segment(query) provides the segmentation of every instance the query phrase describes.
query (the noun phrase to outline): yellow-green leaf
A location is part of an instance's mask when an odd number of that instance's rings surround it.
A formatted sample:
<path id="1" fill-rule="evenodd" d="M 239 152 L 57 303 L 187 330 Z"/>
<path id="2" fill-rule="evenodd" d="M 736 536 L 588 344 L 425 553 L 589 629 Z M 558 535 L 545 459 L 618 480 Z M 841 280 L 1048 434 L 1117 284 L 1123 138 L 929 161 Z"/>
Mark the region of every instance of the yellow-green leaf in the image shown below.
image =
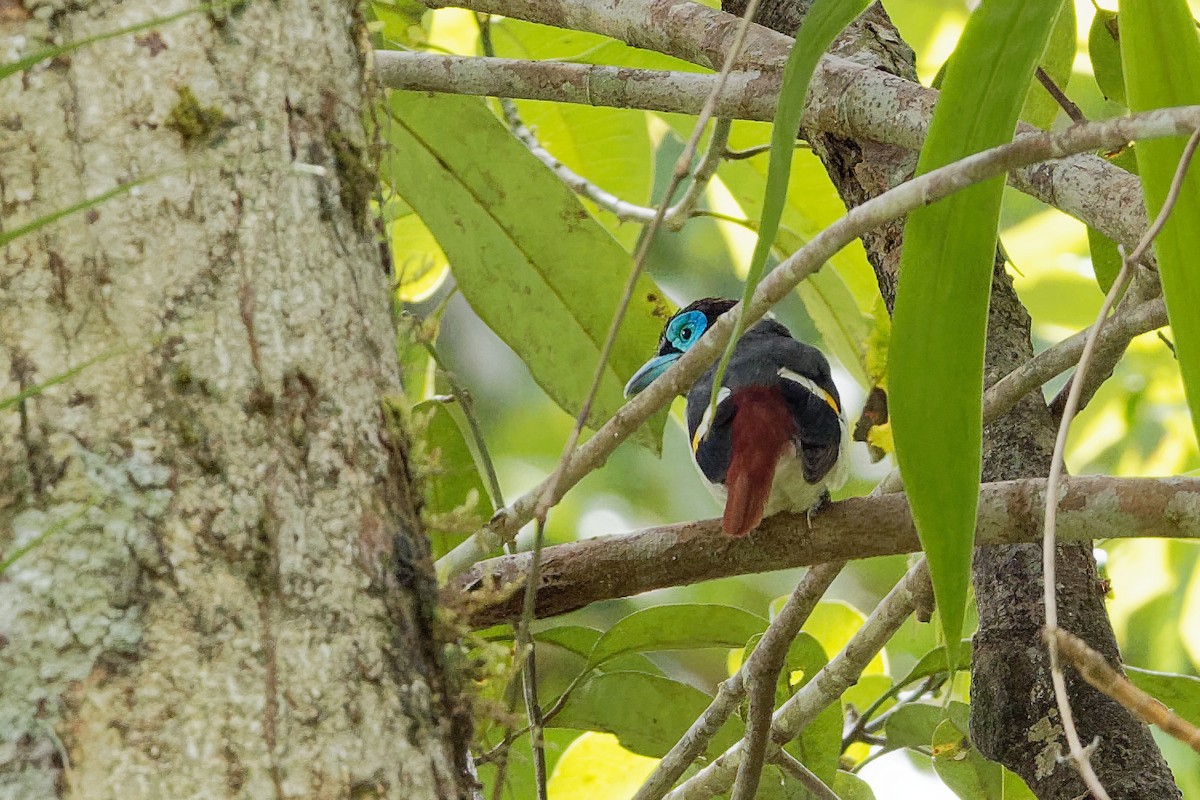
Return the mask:
<path id="1" fill-rule="evenodd" d="M 1121 48 L 1129 107 L 1134 111 L 1200 103 L 1200 38 L 1186 0 L 1124 0 L 1121 4 Z M 1200 169 L 1193 163 L 1184 179 L 1177 201 L 1155 242 L 1164 295 L 1194 429 L 1200 431 L 1200 300 L 1200 272 L 1196 268 L 1196 254 L 1200 252 Z M 1147 140 L 1137 145 L 1137 157 L 1149 217 L 1153 219 L 1162 207 L 1183 151 L 1184 138 Z"/>
<path id="2" fill-rule="evenodd" d="M 590 216 L 573 194 L 513 137 L 479 99 L 456 96 L 392 92 L 384 176 L 429 227 L 449 259 L 458 288 L 487 325 L 520 356 L 539 385 L 568 413 L 577 415 L 590 385 L 604 340 L 632 266 L 629 254 Z M 623 385 L 654 347 L 666 312 L 660 291 L 643 276 L 607 364 L 588 424 L 597 427 L 623 403 Z M 639 434 L 638 442 L 656 448 L 666 413 Z"/>

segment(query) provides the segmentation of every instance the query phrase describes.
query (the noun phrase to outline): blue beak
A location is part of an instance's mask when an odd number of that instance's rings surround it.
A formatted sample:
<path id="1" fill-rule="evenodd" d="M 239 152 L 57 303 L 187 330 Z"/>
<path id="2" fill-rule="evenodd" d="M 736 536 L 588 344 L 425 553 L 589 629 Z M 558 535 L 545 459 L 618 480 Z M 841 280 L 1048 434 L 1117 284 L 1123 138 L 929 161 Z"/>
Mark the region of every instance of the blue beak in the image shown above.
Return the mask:
<path id="1" fill-rule="evenodd" d="M 673 363 L 681 357 L 682 353 L 675 352 L 656 356 L 645 363 L 638 369 L 625 386 L 624 393 L 626 397 L 632 397 L 645 389 Z"/>

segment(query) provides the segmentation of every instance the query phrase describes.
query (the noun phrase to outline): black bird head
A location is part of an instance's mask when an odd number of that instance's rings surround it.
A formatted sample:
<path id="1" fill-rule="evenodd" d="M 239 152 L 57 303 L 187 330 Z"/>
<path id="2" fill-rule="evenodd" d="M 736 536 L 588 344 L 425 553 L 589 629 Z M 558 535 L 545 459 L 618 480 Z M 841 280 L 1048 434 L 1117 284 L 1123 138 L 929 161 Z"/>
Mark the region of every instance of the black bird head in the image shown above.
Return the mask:
<path id="1" fill-rule="evenodd" d="M 716 322 L 717 318 L 736 306 L 736 301 L 720 298 L 703 298 L 692 303 L 675 314 L 668 322 L 660 338 L 657 354 L 636 371 L 628 382 L 624 391 L 627 398 L 644 390 L 673 363 L 677 360 Z"/>

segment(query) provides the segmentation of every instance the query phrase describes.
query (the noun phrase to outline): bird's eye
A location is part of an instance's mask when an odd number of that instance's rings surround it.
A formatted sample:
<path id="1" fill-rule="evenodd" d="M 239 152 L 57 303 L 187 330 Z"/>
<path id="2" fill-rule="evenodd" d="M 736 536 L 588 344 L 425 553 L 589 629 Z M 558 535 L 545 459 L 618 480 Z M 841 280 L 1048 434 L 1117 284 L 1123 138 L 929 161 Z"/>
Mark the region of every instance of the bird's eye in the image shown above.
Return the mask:
<path id="1" fill-rule="evenodd" d="M 680 338 L 685 342 L 690 341 L 693 334 L 693 327 L 689 325 L 682 328 L 679 334 Z"/>

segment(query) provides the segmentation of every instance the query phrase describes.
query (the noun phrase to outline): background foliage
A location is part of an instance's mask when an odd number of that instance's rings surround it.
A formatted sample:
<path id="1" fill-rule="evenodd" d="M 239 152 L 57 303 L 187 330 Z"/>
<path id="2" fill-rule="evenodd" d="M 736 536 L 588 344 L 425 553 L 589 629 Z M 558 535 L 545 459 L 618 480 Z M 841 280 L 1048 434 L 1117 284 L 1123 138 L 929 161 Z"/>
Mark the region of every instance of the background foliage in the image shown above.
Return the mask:
<path id="1" fill-rule="evenodd" d="M 397 304 L 419 321 L 444 370 L 423 346 L 403 350 L 408 398 L 423 447 L 436 550 L 443 554 L 490 515 L 493 504 L 527 491 L 553 469 L 587 383 L 614 303 L 642 228 L 575 198 L 506 131 L 494 100 L 393 94 L 382 127 L 390 145 L 384 199 L 398 275 Z M 547 705 L 575 680 L 573 694 L 547 735 L 551 798 L 627 798 L 742 657 L 741 648 L 764 629 L 775 600 L 792 589 L 799 574 L 789 571 L 711 582 L 603 604 L 538 624 L 540 692 Z M 842 745 L 841 714 L 827 712 L 795 745 L 795 753 L 843 797 L 909 797 L 917 786 L 932 796 L 1019 797 L 1018 781 L 964 748 L 966 677 L 957 676 L 948 717 L 929 695 L 892 708 L 901 689 L 924 685 L 936 669 L 934 626 L 908 622 L 842 704 L 889 714 L 877 732 L 886 746 Z M 1200 466 L 1169 331 L 1140 337 L 1074 425 L 1066 459 L 1070 473 L 1146 476 L 1188 473 Z M 549 516 L 547 538 L 559 542 L 720 514 L 690 461 L 678 401 L 665 425 L 658 457 L 658 425 L 618 450 L 606 467 L 587 477 Z M 1113 585 L 1108 607 L 1127 663 L 1148 670 L 1200 676 L 1200 547 L 1182 541 L 1140 540 L 1097 545 Z M 1112 275 L 1112 244 L 1061 213 L 1006 188 L 999 235 L 1040 349 L 1091 324 Z M 521 117 L 548 150 L 579 174 L 633 204 L 657 202 L 692 119 L 670 115 L 518 101 Z M 705 295 L 738 296 L 754 244 L 753 225 L 702 216 L 654 241 L 647 273 L 607 376 L 596 420 L 617 407 L 619 385 L 651 351 L 668 309 Z M 794 333 L 829 353 L 853 419 L 884 368 L 887 320 L 861 246 L 846 249 L 775 311 Z M 1077 0 L 1074 30 L 1060 25 L 1044 61 L 1090 120 L 1125 113 L 1119 49 L 1111 34 L 1112 12 Z M 907 566 L 904 557 L 858 561 L 841 575 L 793 648 L 785 696 L 832 656 Z M 686 70 L 697 68 L 597 36 L 497 19 L 490 30 L 497 55 Z M 473 13 L 450 9 L 413 15 L 404 3 L 375 2 L 378 43 L 480 55 L 480 28 Z M 884 5 L 915 50 L 922 82 L 932 83 L 958 41 L 970 10 L 957 0 L 885 0 Z M 775 254 L 790 252 L 845 211 L 819 162 L 805 149 L 796 150 Z M 761 212 L 767 155 L 723 163 L 701 206 L 731 220 L 756 220 Z M 495 650 L 481 649 L 498 666 L 479 689 L 493 720 L 480 722 L 484 748 L 499 741 L 507 714 L 506 673 Z M 1171 740 L 1159 739 L 1187 798 L 1200 798 L 1200 758 Z M 863 494 L 891 467 L 891 456 L 872 464 L 864 446 L 855 445 L 854 478 L 841 495 Z M 533 797 L 527 741 L 513 746 L 504 797 Z M 770 141 L 769 125 L 735 121 L 729 146 L 738 150 Z M 1067 123 L 1037 86 L 1022 116 L 1044 125 Z M 461 403 L 465 389 L 499 481 L 492 488 Z M 1200 717 L 1200 690 L 1174 681 L 1176 711 Z M 802 796 L 769 767 L 762 796 Z M 713 746 L 724 748 L 741 731 L 736 719 Z M 471 139 L 438 136 L 458 120 Z M 494 629 L 486 636 L 503 646 L 512 633 Z M 887 431 L 878 431 L 877 444 L 890 451 Z M 495 780 L 495 767 L 483 766 L 484 783 Z"/>

